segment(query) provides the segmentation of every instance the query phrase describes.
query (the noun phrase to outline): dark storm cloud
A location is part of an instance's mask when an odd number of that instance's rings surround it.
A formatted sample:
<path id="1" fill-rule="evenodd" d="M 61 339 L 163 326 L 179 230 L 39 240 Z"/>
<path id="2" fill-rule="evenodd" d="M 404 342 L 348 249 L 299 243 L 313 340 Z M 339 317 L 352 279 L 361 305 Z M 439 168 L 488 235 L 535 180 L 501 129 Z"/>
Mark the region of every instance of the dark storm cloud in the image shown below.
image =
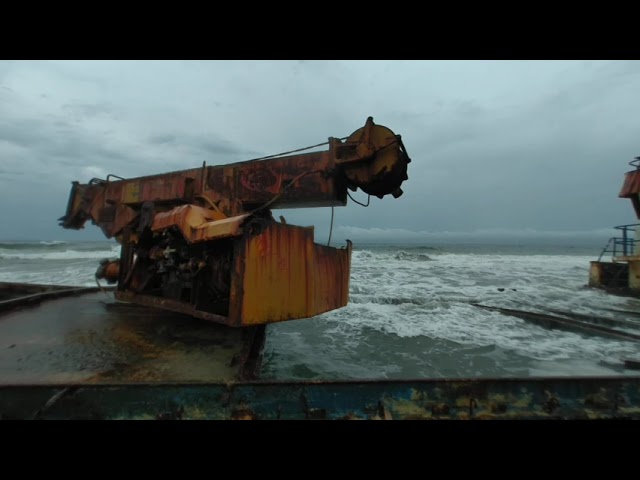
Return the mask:
<path id="1" fill-rule="evenodd" d="M 55 165 L 76 166 L 84 165 L 88 162 L 107 159 L 112 160 L 122 160 L 126 158 L 125 154 L 106 145 L 105 140 L 95 136 L 84 134 L 78 130 L 69 122 L 57 120 L 52 122 L 44 119 L 0 119 L 0 141 L 23 148 L 24 152 L 22 161 L 39 163 L 48 170 Z"/>
<path id="2" fill-rule="evenodd" d="M 224 139 L 217 138 L 214 136 L 184 134 L 180 135 L 176 135 L 169 133 L 151 135 L 148 140 L 151 145 L 176 146 L 180 145 L 193 151 L 197 151 L 202 155 L 224 161 L 224 158 L 230 156 L 234 159 L 256 155 L 256 152 L 247 149 Z"/>
<path id="3" fill-rule="evenodd" d="M 554 239 L 601 237 L 612 225 L 635 222 L 629 203 L 616 198 L 629 160 L 640 154 L 636 116 L 640 100 L 640 62 L 521 62 L 305 61 L 117 62 L 12 62 L 0 62 L 0 202 L 19 206 L 4 214 L 29 236 L 43 239 L 64 237 L 54 222 L 66 204 L 70 180 L 85 181 L 111 173 L 131 177 L 200 166 L 235 162 L 319 143 L 331 136 L 344 137 L 363 125 L 368 115 L 401 135 L 413 159 L 402 198 L 372 199 L 368 210 L 352 204 L 335 212 L 335 235 L 364 239 L 431 241 L 437 239 L 549 238 Z M 331 212 L 325 209 L 279 211 L 292 223 L 317 226 L 317 239 L 326 236 Z M 367 196 L 357 191 L 355 197 L 364 202 Z"/>

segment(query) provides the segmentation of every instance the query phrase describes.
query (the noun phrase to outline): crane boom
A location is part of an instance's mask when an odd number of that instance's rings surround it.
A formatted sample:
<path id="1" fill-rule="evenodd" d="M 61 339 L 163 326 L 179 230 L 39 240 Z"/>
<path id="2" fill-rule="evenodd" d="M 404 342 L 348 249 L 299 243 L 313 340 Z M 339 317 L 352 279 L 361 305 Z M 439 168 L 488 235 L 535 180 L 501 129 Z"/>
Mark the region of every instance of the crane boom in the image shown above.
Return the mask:
<path id="1" fill-rule="evenodd" d="M 401 185 L 407 178 L 407 166 L 410 161 L 400 137 L 385 126 L 376 125 L 370 116 L 364 126 L 344 139 L 329 138 L 327 151 L 270 157 L 227 165 L 202 167 L 156 175 L 126 179 L 110 176 L 106 180 L 94 179 L 86 184 L 73 182 L 66 213 L 59 221 L 64 229 L 81 229 L 88 219 L 100 227 L 107 238 L 115 238 L 122 245 L 120 260 L 102 262 L 95 277 L 117 284 L 116 298 L 184 313 L 232 326 L 246 326 L 307 317 L 347 305 L 352 243 L 341 249 L 314 244 L 313 229 L 276 222 L 270 213 L 270 208 L 303 208 L 347 205 L 348 189 L 357 190 L 382 198 L 390 194 L 396 198 L 402 195 Z"/>

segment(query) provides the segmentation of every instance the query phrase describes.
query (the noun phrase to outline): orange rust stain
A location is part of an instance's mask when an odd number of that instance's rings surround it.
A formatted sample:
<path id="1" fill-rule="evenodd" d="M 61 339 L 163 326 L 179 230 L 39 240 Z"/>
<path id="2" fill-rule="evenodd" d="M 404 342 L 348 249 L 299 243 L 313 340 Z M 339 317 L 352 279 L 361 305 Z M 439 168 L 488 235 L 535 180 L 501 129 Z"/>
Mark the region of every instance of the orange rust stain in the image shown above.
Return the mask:
<path id="1" fill-rule="evenodd" d="M 119 272 L 120 261 L 118 260 L 109 263 L 106 267 L 104 273 L 104 278 L 108 281 L 106 282 L 114 283 L 118 280 Z"/>
<path id="2" fill-rule="evenodd" d="M 313 228 L 308 228 L 272 223 L 259 235 L 245 239 L 245 257 L 238 260 L 244 263 L 244 275 L 236 277 L 242 286 L 242 304 L 239 312 L 241 325 L 254 325 L 314 316 L 324 312 L 345 306 L 348 300 L 350 256 L 350 249 L 339 249 L 313 244 Z"/>
<path id="3" fill-rule="evenodd" d="M 640 193 L 640 170 L 636 170 L 634 171 L 630 171 L 626 173 L 623 186 L 619 194 L 619 198 L 629 198 Z"/>

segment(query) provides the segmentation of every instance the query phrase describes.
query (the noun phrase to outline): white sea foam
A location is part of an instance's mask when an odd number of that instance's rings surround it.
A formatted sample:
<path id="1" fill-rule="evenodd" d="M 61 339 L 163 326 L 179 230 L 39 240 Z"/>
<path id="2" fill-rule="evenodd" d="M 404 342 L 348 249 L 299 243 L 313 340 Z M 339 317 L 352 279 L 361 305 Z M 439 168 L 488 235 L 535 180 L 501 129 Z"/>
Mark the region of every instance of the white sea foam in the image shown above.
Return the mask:
<path id="1" fill-rule="evenodd" d="M 413 248 L 371 248 L 353 251 L 349 306 L 308 320 L 275 324 L 270 327 L 266 356 L 266 377 L 375 378 L 421 376 L 531 375 L 539 374 L 586 375 L 591 373 L 620 374 L 612 365 L 620 365 L 623 358 L 640 357 L 640 344 L 631 342 L 544 328 L 513 317 L 475 307 L 472 303 L 544 313 L 567 312 L 640 322 L 640 317 L 631 318 L 623 312 L 640 312 L 640 300 L 609 295 L 601 291 L 585 288 L 591 256 L 476 253 L 445 253 L 441 250 Z M 94 274 L 100 259 L 118 257 L 118 245 L 91 250 L 73 245 L 54 245 L 32 250 L 0 248 L 0 281 L 81 285 L 95 285 Z"/>
<path id="2" fill-rule="evenodd" d="M 617 314 L 610 309 L 640 311 L 640 302 L 635 299 L 612 296 L 598 290 L 586 289 L 589 263 L 594 258 L 584 256 L 530 255 L 431 254 L 432 262 L 420 262 L 419 255 L 405 252 L 384 252 L 374 255 L 368 252 L 354 252 L 350 305 L 340 312 L 331 312 L 322 316 L 329 322 L 346 323 L 356 331 L 368 328 L 387 334 L 408 337 L 422 336 L 443 339 L 466 345 L 495 345 L 541 360 L 555 360 L 575 358 L 619 362 L 621 357 L 640 353 L 637 343 L 585 336 L 575 333 L 547 329 L 492 311 L 482 310 L 469 303 L 540 312 L 555 310 L 612 318 L 624 318 L 624 314 Z"/>
<path id="3" fill-rule="evenodd" d="M 95 285 L 94 275 L 100 260 L 106 258 L 118 258 L 120 253 L 120 246 L 116 244 L 98 243 L 69 243 L 61 241 L 52 242 L 0 244 L 0 281 L 85 286 Z"/>
<path id="4" fill-rule="evenodd" d="M 53 251 L 33 251 L 29 252 L 4 249 L 0 248 L 0 261 L 4 259 L 37 260 L 62 260 L 85 259 L 97 259 L 119 257 L 120 246 L 114 246 L 110 249 L 91 251 L 79 251 L 75 250 Z"/>

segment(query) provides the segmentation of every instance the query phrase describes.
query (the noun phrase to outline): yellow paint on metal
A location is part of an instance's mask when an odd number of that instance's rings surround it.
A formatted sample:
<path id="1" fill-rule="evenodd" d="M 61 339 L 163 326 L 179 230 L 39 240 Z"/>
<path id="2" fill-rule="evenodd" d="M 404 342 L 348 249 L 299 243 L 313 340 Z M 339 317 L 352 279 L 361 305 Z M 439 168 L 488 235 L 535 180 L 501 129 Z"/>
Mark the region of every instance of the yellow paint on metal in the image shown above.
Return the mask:
<path id="1" fill-rule="evenodd" d="M 630 289 L 636 291 L 640 290 L 640 261 L 637 260 L 633 261 L 629 260 L 628 263 L 629 267 L 628 274 L 628 285 Z"/>
<path id="2" fill-rule="evenodd" d="M 136 182 L 130 182 L 124 184 L 122 191 L 122 203 L 135 203 L 140 201 L 140 183 Z"/>
<path id="3" fill-rule="evenodd" d="M 168 211 L 156 214 L 152 226 L 152 231 L 157 232 L 162 231 L 174 226 L 179 228 L 188 242 L 193 243 L 239 235 L 242 233 L 241 225 L 250 214 L 239 215 L 235 217 L 227 218 L 221 213 L 211 209 L 207 209 L 193 205 L 184 205 Z"/>
<path id="4" fill-rule="evenodd" d="M 313 243 L 313 227 L 308 228 L 276 223 L 271 223 L 261 234 L 244 238 L 244 255 L 237 258 L 237 271 L 241 274 L 236 277 L 242 289 L 239 321 L 241 325 L 254 325 L 308 317 L 345 306 L 348 300 L 351 248 L 339 249 L 324 246 Z M 232 296 L 232 301 L 240 296 L 237 291 Z"/>
<path id="5" fill-rule="evenodd" d="M 203 224 L 193 230 L 192 241 L 195 242 L 211 240 L 224 238 L 241 235 L 242 231 L 241 227 L 246 218 L 250 216 L 250 214 L 241 215 L 214 221 Z"/>

